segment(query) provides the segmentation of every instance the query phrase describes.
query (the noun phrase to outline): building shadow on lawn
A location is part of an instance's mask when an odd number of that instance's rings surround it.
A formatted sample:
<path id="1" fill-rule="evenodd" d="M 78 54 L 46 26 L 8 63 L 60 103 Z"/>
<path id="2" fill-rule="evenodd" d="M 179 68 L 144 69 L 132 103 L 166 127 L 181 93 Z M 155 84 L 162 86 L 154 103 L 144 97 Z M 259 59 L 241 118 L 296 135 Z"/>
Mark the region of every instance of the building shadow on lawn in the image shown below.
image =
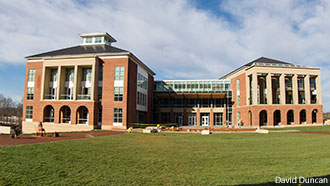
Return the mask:
<path id="1" fill-rule="evenodd" d="M 275 186 L 321 186 L 330 185 L 330 175 L 326 175 L 324 176 L 308 177 L 304 177 L 304 181 L 306 182 L 299 182 L 299 177 L 297 177 L 297 182 L 295 183 L 275 183 L 275 177 L 273 182 L 261 183 L 251 184 L 247 184 L 237 185 L 240 186 Z M 312 183 L 311 181 L 313 180 L 321 180 L 326 181 L 327 179 L 327 182 L 323 183 Z M 284 179 L 288 179 L 290 177 L 283 177 Z M 310 183 L 306 183 L 309 181 Z M 292 178 L 294 178 L 293 176 Z"/>

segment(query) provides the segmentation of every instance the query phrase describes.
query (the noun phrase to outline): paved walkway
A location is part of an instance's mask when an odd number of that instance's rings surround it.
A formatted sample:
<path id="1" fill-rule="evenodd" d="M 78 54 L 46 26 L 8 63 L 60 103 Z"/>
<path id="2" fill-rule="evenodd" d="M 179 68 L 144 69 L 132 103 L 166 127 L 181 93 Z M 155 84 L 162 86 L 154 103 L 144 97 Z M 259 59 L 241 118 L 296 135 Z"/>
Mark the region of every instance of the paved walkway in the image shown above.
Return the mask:
<path id="1" fill-rule="evenodd" d="M 59 137 L 50 137 L 49 133 L 48 136 L 44 137 L 38 137 L 33 135 L 29 136 L 19 136 L 21 137 L 15 139 L 11 139 L 10 136 L 0 136 L 0 146 L 14 145 L 27 144 L 40 143 L 44 143 L 54 141 L 58 141 L 76 139 L 89 138 L 101 136 L 115 135 L 120 134 L 126 133 L 126 131 L 101 131 L 99 132 L 92 132 L 72 133 L 61 133 L 60 132 Z"/>

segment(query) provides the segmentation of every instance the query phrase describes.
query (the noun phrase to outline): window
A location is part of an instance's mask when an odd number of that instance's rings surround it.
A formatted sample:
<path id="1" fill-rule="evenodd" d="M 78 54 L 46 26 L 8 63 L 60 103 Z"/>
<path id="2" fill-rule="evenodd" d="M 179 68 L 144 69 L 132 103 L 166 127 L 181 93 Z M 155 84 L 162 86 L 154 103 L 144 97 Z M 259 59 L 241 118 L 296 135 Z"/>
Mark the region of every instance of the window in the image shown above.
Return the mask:
<path id="1" fill-rule="evenodd" d="M 57 80 L 57 69 L 51 69 L 51 73 L 50 80 L 52 82 L 56 82 Z"/>
<path id="2" fill-rule="evenodd" d="M 146 90 L 147 90 L 147 85 L 148 87 L 147 83 L 148 84 L 147 78 L 142 75 L 139 73 L 138 72 L 138 76 L 137 83 L 138 87 L 140 87 Z"/>
<path id="3" fill-rule="evenodd" d="M 92 69 L 90 68 L 85 68 L 84 67 L 83 72 L 82 76 L 83 74 L 82 81 L 91 81 L 91 76 L 92 78 L 91 72 L 92 74 Z"/>
<path id="4" fill-rule="evenodd" d="M 214 125 L 222 125 L 223 121 L 223 113 L 214 113 Z"/>
<path id="5" fill-rule="evenodd" d="M 28 87 L 27 90 L 27 100 L 33 100 L 34 94 L 34 87 Z"/>
<path id="6" fill-rule="evenodd" d="M 237 112 L 236 119 L 238 120 L 235 122 L 240 123 L 240 112 Z"/>
<path id="7" fill-rule="evenodd" d="M 161 113 L 161 122 L 164 123 L 169 123 L 170 121 L 170 113 Z"/>
<path id="8" fill-rule="evenodd" d="M 252 76 L 249 76 L 249 104 L 252 105 L 253 104 L 253 100 L 252 87 Z"/>
<path id="9" fill-rule="evenodd" d="M 33 106 L 26 106 L 26 119 L 32 119 L 33 113 Z"/>
<path id="10" fill-rule="evenodd" d="M 122 123 L 122 108 L 114 108 L 114 112 L 113 117 L 114 121 L 113 119 L 114 123 Z"/>
<path id="11" fill-rule="evenodd" d="M 98 94 L 97 92 L 98 96 L 98 100 L 101 100 L 102 98 L 102 87 L 98 87 Z"/>
<path id="12" fill-rule="evenodd" d="M 114 90 L 114 101 L 123 101 L 123 87 L 115 87 Z"/>
<path id="13" fill-rule="evenodd" d="M 299 78 L 298 81 L 298 89 L 304 89 L 304 79 L 303 78 Z"/>
<path id="14" fill-rule="evenodd" d="M 99 72 L 98 79 L 99 81 L 103 81 L 103 66 L 100 66 L 99 68 Z"/>
<path id="15" fill-rule="evenodd" d="M 28 74 L 28 82 L 34 82 L 35 80 L 35 69 L 29 69 Z"/>
<path id="16" fill-rule="evenodd" d="M 123 80 L 124 78 L 124 66 L 115 66 L 115 80 Z"/>
<path id="17" fill-rule="evenodd" d="M 66 74 L 66 80 L 64 81 L 68 81 L 73 82 L 74 80 L 74 69 L 67 69 Z"/>
<path id="18" fill-rule="evenodd" d="M 238 80 L 236 81 L 237 95 L 237 107 L 241 106 L 240 105 L 240 81 Z"/>
<path id="19" fill-rule="evenodd" d="M 98 113 L 98 123 L 102 123 L 102 106 L 99 106 Z"/>
<path id="20" fill-rule="evenodd" d="M 102 41 L 102 37 L 95 37 L 95 43 L 101 43 Z"/>
<path id="21" fill-rule="evenodd" d="M 85 39 L 85 43 L 92 43 L 92 37 L 88 37 L 86 38 Z"/>
<path id="22" fill-rule="evenodd" d="M 137 104 L 140 105 L 146 106 L 147 104 L 147 95 L 140 92 L 138 92 L 137 97 Z"/>

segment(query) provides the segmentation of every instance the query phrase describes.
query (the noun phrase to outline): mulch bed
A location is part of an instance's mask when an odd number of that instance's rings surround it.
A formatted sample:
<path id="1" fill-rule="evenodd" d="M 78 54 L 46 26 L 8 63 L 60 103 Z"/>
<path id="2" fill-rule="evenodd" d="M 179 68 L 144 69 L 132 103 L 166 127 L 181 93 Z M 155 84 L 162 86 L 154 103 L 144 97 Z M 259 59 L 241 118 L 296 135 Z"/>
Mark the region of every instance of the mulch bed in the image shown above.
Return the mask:
<path id="1" fill-rule="evenodd" d="M 51 137 L 51 134 L 47 134 L 47 136 L 43 137 L 33 135 L 29 136 L 19 136 L 19 138 L 12 139 L 10 136 L 0 136 L 0 146 L 15 145 L 25 144 L 42 143 L 50 142 L 55 141 L 70 140 L 74 139 L 91 138 L 101 136 L 116 135 L 126 133 L 126 131 L 102 131 L 98 132 L 92 132 L 72 133 L 59 133 L 59 137 Z"/>

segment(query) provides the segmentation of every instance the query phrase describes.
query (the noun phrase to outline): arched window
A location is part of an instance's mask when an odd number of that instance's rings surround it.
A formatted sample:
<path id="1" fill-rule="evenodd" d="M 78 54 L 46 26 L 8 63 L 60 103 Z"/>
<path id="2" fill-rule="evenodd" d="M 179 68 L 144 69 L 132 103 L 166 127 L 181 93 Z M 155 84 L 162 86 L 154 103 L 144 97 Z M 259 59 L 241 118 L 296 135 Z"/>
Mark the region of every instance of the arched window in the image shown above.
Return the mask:
<path id="1" fill-rule="evenodd" d="M 275 127 L 277 124 L 278 126 L 280 122 L 281 124 L 281 114 L 280 110 L 276 110 L 274 113 L 273 118 Z"/>
<path id="2" fill-rule="evenodd" d="M 46 122 L 54 122 L 54 109 L 51 105 L 47 105 L 44 109 L 44 114 L 43 121 Z"/>
<path id="3" fill-rule="evenodd" d="M 70 125 L 71 121 L 71 109 L 67 106 L 62 106 L 60 110 L 60 123 L 69 123 Z"/>
<path id="4" fill-rule="evenodd" d="M 317 121 L 317 114 L 318 110 L 316 109 L 315 108 L 312 112 L 312 123 L 316 123 Z"/>
<path id="5" fill-rule="evenodd" d="M 306 110 L 304 109 L 300 111 L 300 124 L 307 122 L 306 121 Z"/>
<path id="6" fill-rule="evenodd" d="M 293 110 L 289 110 L 287 113 L 287 124 L 289 125 L 293 123 L 294 121 L 294 114 Z"/>
<path id="7" fill-rule="evenodd" d="M 266 126 L 267 124 L 267 111 L 266 110 L 262 110 L 259 114 L 259 126 Z"/>
<path id="8" fill-rule="evenodd" d="M 88 124 L 89 115 L 88 110 L 85 106 L 80 106 L 77 110 L 77 124 Z"/>

